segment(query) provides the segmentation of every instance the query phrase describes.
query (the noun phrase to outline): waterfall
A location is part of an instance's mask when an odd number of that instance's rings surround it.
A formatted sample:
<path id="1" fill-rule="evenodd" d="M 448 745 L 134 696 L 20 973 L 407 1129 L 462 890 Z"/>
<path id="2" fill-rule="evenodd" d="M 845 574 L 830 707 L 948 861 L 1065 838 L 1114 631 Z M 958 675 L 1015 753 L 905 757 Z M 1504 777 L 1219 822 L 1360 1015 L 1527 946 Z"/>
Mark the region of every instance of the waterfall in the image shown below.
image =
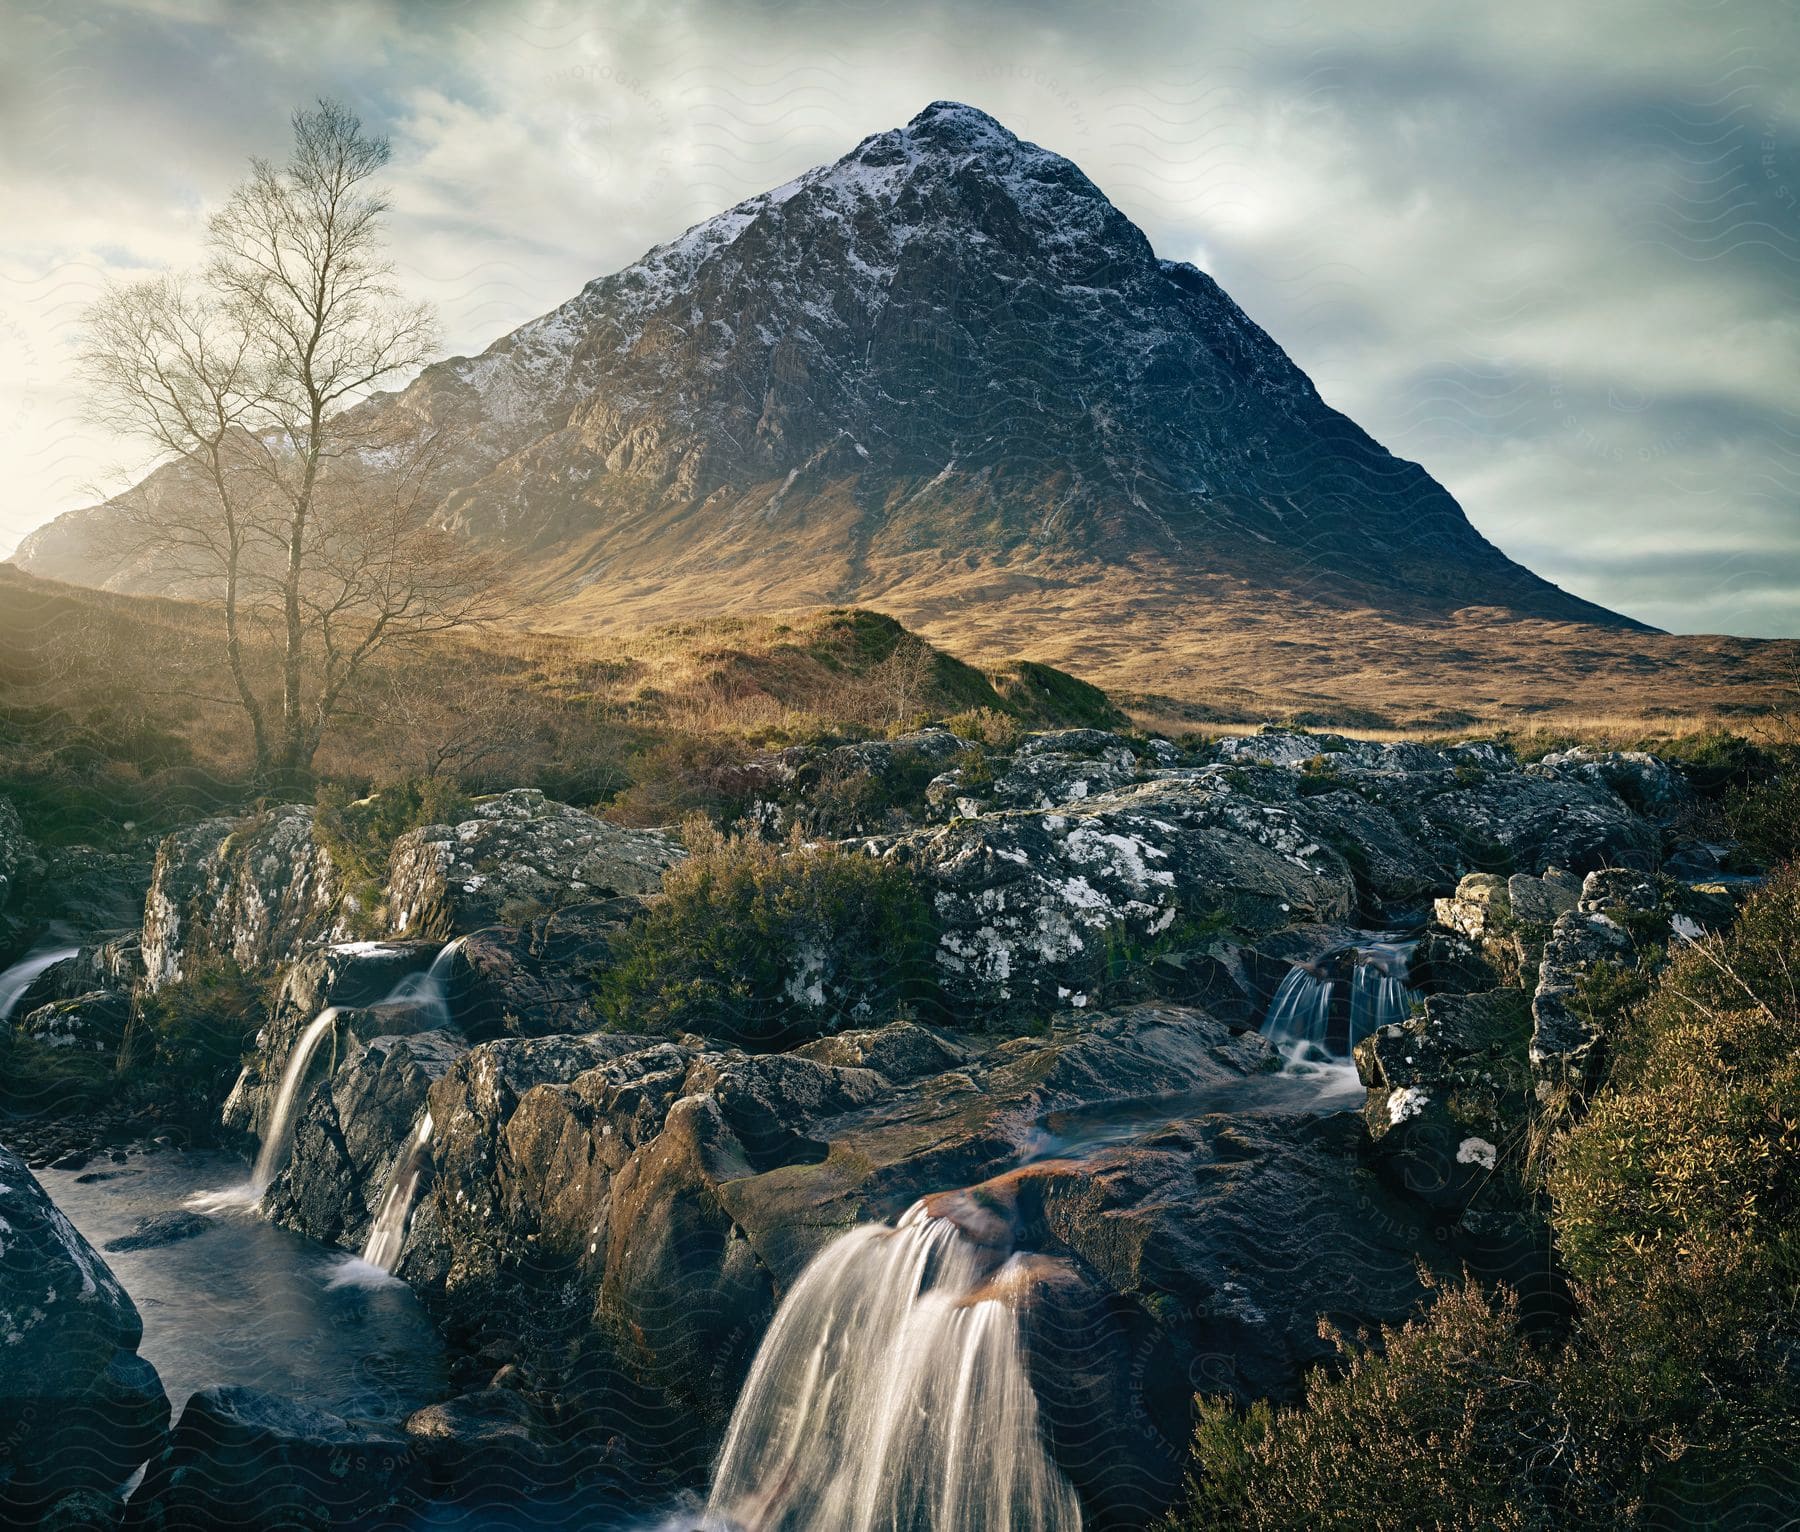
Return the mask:
<path id="1" fill-rule="evenodd" d="M 707 1508 L 708 1527 L 748 1532 L 1074 1532 L 1082 1523 L 1076 1496 L 1042 1444 L 1035 1396 L 1026 1372 L 1017 1316 L 1008 1301 L 983 1289 L 1011 1266 L 920 1202 L 893 1226 L 862 1226 L 838 1238 L 807 1267 L 780 1306 L 734 1410 Z"/>
<path id="2" fill-rule="evenodd" d="M 410 1213 L 419 1191 L 429 1162 L 429 1147 L 433 1129 L 433 1120 L 428 1109 L 422 1114 L 417 1127 L 398 1156 L 380 1208 L 361 1255 L 361 1261 L 390 1275 L 398 1262 L 404 1243 Z"/>
<path id="3" fill-rule="evenodd" d="M 1261 1029 L 1263 1035 L 1275 1041 L 1304 1043 L 1326 1050 L 1334 984 L 1302 966 L 1294 966 L 1283 979 L 1271 1001 Z"/>
<path id="4" fill-rule="evenodd" d="M 267 1190 L 287 1153 L 298 1098 L 312 1057 L 322 1039 L 332 1028 L 339 1014 L 339 1007 L 327 1006 L 304 1030 L 294 1044 L 285 1067 L 275 1105 L 268 1121 L 252 1175 L 251 1185 L 257 1198 Z"/>
<path id="5" fill-rule="evenodd" d="M 408 1005 L 427 1011 L 436 1027 L 447 1027 L 451 1019 L 448 1006 L 447 984 L 450 967 L 463 940 L 460 936 L 446 943 L 436 955 L 426 971 L 408 975 L 399 981 L 381 1003 L 385 1005 Z"/>
<path id="6" fill-rule="evenodd" d="M 13 1008 L 39 976 L 50 968 L 78 955 L 80 948 L 69 947 L 31 954 L 0 973 L 0 1023 L 10 1019 Z"/>
<path id="7" fill-rule="evenodd" d="M 1351 1045 L 1383 1026 L 1405 1020 L 1410 1014 L 1417 994 L 1404 980 L 1370 963 L 1359 963 L 1352 974 L 1350 1029 Z"/>

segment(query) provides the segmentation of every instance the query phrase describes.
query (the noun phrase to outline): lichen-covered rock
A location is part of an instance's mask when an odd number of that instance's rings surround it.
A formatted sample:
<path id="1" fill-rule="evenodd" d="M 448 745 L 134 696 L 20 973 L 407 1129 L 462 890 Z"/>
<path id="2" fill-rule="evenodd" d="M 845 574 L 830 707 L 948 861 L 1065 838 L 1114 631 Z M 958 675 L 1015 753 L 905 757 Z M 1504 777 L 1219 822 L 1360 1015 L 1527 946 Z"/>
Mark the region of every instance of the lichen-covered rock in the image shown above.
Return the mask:
<path id="1" fill-rule="evenodd" d="M 74 997 L 52 1001 L 27 1013 L 17 1024 L 19 1032 L 41 1044 L 103 1055 L 117 1053 L 130 1017 L 130 995 L 118 990 L 94 990 Z"/>
<path id="2" fill-rule="evenodd" d="M 1434 901 L 1434 919 L 1439 926 L 1476 942 L 1484 942 L 1497 933 L 1511 909 L 1508 880 L 1494 873 L 1474 872 L 1461 877 L 1454 894 Z"/>
<path id="3" fill-rule="evenodd" d="M 142 952 L 146 986 L 153 990 L 186 974 L 196 960 L 215 955 L 227 957 L 249 970 L 272 970 L 304 949 L 339 936 L 339 878 L 327 850 L 315 839 L 313 811 L 305 805 L 286 805 L 248 819 L 208 819 L 170 833 L 159 847 L 144 910 Z"/>
<path id="4" fill-rule="evenodd" d="M 0 1146 L 0 1374 L 0 1522 L 29 1526 L 50 1504 L 78 1490 L 114 1490 L 155 1450 L 169 1418 L 169 1404 L 153 1367 L 136 1353 L 143 1327 L 136 1308 L 101 1258 L 59 1211 L 18 1156 Z"/>
<path id="5" fill-rule="evenodd" d="M 1694 789 L 1677 769 L 1651 754 L 1640 751 L 1593 751 L 1578 747 L 1544 756 L 1532 770 L 1582 781 L 1609 789 L 1636 813 L 1660 828 L 1676 824 L 1695 805 Z"/>
<path id="6" fill-rule="evenodd" d="M 1342 920 L 1355 906 L 1354 881 L 1341 855 L 1314 839 L 1292 810 L 1219 790 L 1201 781 L 1169 780 L 1142 784 L 1053 811 L 1005 813 L 867 843 L 868 850 L 912 865 L 926 881 L 941 926 L 937 975 L 951 1007 L 986 1016 L 1085 1006 L 1106 975 L 1110 951 L 1149 945 L 1182 921 L 1221 921 L 1252 933 L 1301 922 Z"/>
<path id="7" fill-rule="evenodd" d="M 644 895 L 657 891 L 665 870 L 683 854 L 675 840 L 664 832 L 621 828 L 573 807 L 551 801 L 536 789 L 515 789 L 477 802 L 470 818 L 455 826 L 431 826 L 409 832 L 396 840 L 390 864 L 386 906 L 389 929 L 394 935 L 441 940 L 493 924 L 519 924 L 552 909 L 618 895 Z"/>
<path id="8" fill-rule="evenodd" d="M 1596 1047 L 1602 1039 L 1590 1004 L 1583 999 L 1582 988 L 1605 968 L 1627 969 L 1636 963 L 1636 946 L 1629 931 L 1608 911 L 1610 905 L 1630 898 L 1639 910 L 1654 910 L 1657 900 L 1655 888 L 1634 874 L 1608 870 L 1591 874 L 1584 884 L 1580 905 L 1559 917 L 1545 946 L 1532 1003 L 1534 1025 L 1529 1054 L 1542 1099 L 1564 1090 L 1581 1091 L 1591 1084 L 1597 1064 Z"/>
<path id="9" fill-rule="evenodd" d="M 1540 878 L 1521 873 L 1514 874 L 1507 882 L 1507 897 L 1513 921 L 1532 926 L 1553 926 L 1558 917 L 1577 906 L 1581 897 L 1582 879 L 1559 868 L 1549 867 Z"/>

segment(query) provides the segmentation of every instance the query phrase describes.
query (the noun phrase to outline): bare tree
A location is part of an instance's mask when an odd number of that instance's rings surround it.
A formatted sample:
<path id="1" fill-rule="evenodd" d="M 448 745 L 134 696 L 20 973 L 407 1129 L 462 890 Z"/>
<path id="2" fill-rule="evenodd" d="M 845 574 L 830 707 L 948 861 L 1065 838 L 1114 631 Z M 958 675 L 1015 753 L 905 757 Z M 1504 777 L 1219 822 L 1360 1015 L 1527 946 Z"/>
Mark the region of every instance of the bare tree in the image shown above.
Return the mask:
<path id="1" fill-rule="evenodd" d="M 171 466 L 123 501 L 145 541 L 177 570 L 204 577 L 222 598 L 227 653 L 238 697 L 250 719 L 258 771 L 306 771 L 346 692 L 374 653 L 386 646 L 488 621 L 497 615 L 496 569 L 437 524 L 427 490 L 440 445 L 427 423 L 363 404 L 375 389 L 416 369 L 434 348 L 435 328 L 429 309 L 401 301 L 383 245 L 386 199 L 372 183 L 390 157 L 386 141 L 368 136 L 346 108 L 326 100 L 294 116 L 294 153 L 281 167 L 259 158 L 210 223 L 211 258 L 197 278 L 162 278 L 108 292 L 89 312 L 82 362 L 100 419 L 151 440 Z M 246 630 L 265 634 L 280 661 L 277 683 L 261 685 L 245 652 Z"/>
<path id="2" fill-rule="evenodd" d="M 498 684 L 494 675 L 459 667 L 446 674 L 423 676 L 404 671 L 393 672 L 380 696 L 383 713 L 405 745 L 407 757 L 416 774 L 427 778 L 477 775 L 490 764 L 517 760 L 528 753 L 544 726 L 543 711 L 527 690 Z"/>
<path id="3" fill-rule="evenodd" d="M 904 726 L 921 710 L 936 673 L 936 656 L 928 644 L 914 635 L 903 635 L 888 656 L 869 673 L 879 705 L 888 709 L 892 723 Z"/>

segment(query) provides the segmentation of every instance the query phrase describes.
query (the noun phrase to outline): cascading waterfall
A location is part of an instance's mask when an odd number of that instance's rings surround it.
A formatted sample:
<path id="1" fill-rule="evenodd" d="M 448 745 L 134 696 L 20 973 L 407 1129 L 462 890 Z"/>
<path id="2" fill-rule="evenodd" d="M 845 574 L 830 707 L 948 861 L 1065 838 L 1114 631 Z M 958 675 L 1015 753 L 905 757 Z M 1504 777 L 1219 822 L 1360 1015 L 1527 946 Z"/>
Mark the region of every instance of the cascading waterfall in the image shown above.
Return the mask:
<path id="1" fill-rule="evenodd" d="M 311 1060 L 319 1044 L 331 1030 L 339 1014 L 339 1007 L 329 1006 L 310 1022 L 294 1044 L 285 1067 L 275 1104 L 269 1119 L 251 1178 L 251 1188 L 258 1199 L 267 1190 L 287 1155 L 297 1101 Z"/>
<path id="2" fill-rule="evenodd" d="M 1387 1024 L 1406 1020 L 1418 995 L 1404 980 L 1370 963 L 1361 963 L 1353 971 L 1351 993 L 1350 1040 L 1352 1044 Z"/>
<path id="3" fill-rule="evenodd" d="M 1392 933 L 1370 933 L 1367 939 L 1354 945 L 1334 949 L 1292 969 L 1277 987 L 1260 1031 L 1274 1042 L 1344 1058 L 1359 1040 L 1380 1027 L 1406 1019 L 1418 997 L 1407 981 L 1410 959 L 1417 941 Z M 1341 980 L 1348 992 L 1347 1010 L 1340 1004 L 1333 1015 Z"/>
<path id="4" fill-rule="evenodd" d="M 15 1006 L 39 976 L 51 968 L 78 955 L 80 948 L 68 947 L 30 954 L 19 962 L 0 972 L 0 1023 L 9 1020 Z"/>
<path id="5" fill-rule="evenodd" d="M 408 1005 L 424 1010 L 429 1014 L 434 1025 L 441 1027 L 447 1026 L 451 1020 L 448 1005 L 448 978 L 451 965 L 463 939 L 457 936 L 442 947 L 426 970 L 403 977 L 381 1003 L 385 1005 Z"/>
<path id="6" fill-rule="evenodd" d="M 419 1193 L 429 1161 L 429 1148 L 434 1126 L 429 1110 L 423 1112 L 418 1124 L 396 1162 L 379 1211 L 361 1254 L 361 1261 L 391 1275 L 403 1249 L 410 1213 Z"/>
<path id="7" fill-rule="evenodd" d="M 863 1226 L 840 1237 L 808 1266 L 776 1313 L 732 1416 L 705 1516 L 708 1528 L 749 1532 L 1076 1532 L 1082 1522 L 1077 1498 L 1041 1441 L 1036 1399 L 1027 1375 L 1017 1315 L 1006 1299 L 982 1294 L 1008 1268 L 946 1218 L 934 1216 L 919 1202 L 893 1226 Z"/>
<path id="8" fill-rule="evenodd" d="M 1279 1042 L 1302 1043 L 1326 1050 L 1334 984 L 1303 966 L 1295 966 L 1283 979 L 1272 999 L 1261 1029 L 1263 1035 Z"/>

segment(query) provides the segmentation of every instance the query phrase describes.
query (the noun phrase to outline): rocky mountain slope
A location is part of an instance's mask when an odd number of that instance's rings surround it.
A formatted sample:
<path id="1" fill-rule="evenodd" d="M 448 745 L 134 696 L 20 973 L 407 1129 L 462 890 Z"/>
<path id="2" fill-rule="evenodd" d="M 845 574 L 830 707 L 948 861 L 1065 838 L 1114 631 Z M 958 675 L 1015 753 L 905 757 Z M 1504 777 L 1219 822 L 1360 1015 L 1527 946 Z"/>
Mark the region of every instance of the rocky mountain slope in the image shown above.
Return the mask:
<path id="1" fill-rule="evenodd" d="M 842 158 L 705 221 L 471 358 L 451 358 L 367 409 L 415 413 L 444 429 L 456 446 L 435 483 L 444 518 L 473 538 L 507 547 L 563 625 L 858 599 L 904 613 L 954 590 L 959 607 L 982 609 L 1103 580 L 1112 601 L 1322 602 L 1428 617 L 1475 605 L 1567 622 L 1633 626 L 1534 577 L 1481 538 L 1443 487 L 1325 404 L 1306 377 L 1203 271 L 1158 258 L 1146 238 L 1078 168 L 970 107 L 941 101 Z M 110 506 L 67 515 L 27 538 L 15 561 L 36 574 L 131 589 L 158 587 L 155 562 L 121 560 Z M 1021 611 L 990 638 L 1015 653 L 1030 619 Z M 186 493 L 165 469 L 144 490 Z M 1094 625 L 1076 609 L 1048 627 Z"/>

